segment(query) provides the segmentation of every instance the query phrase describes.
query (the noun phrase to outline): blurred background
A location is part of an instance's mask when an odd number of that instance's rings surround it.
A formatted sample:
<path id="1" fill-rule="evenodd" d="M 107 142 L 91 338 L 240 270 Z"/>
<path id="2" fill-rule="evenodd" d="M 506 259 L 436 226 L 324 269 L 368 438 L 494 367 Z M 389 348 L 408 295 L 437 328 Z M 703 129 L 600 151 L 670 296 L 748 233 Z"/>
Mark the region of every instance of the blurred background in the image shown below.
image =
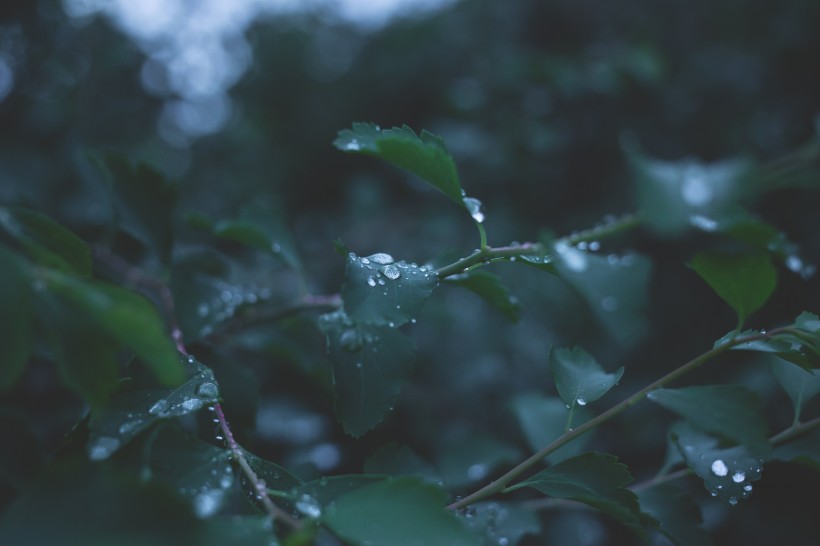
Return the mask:
<path id="1" fill-rule="evenodd" d="M 338 131 L 360 120 L 441 134 L 455 158 L 466 193 L 483 200 L 490 245 L 537 239 L 544 234 L 564 235 L 634 211 L 639 201 L 626 147 L 665 161 L 777 160 L 815 139 L 820 111 L 820 4 L 814 0 L 686 2 L 567 0 L 162 0 L 6 0 L 0 8 L 0 203 L 26 205 L 48 213 L 90 241 L 101 239 L 112 214 L 105 188 L 89 164 L 86 150 L 114 151 L 156 167 L 180 189 L 175 260 L 179 264 L 202 242 L 191 218 L 232 219 L 249 203 L 264 203 L 283 211 L 304 265 L 303 280 L 258 257 L 227 249 L 233 265 L 221 281 L 265 288 L 284 302 L 301 281 L 315 295 L 339 292 L 345 263 L 332 249 L 335 238 L 360 255 L 386 251 L 399 259 L 440 265 L 471 252 L 480 243 L 468 217 L 416 179 L 375 160 L 342 154 L 331 145 Z M 736 324 L 732 313 L 685 264 L 708 235 L 694 229 L 673 235 L 640 230 L 603 242 L 602 254 L 646 254 L 652 264 L 641 284 L 649 291 L 640 314 L 601 320 L 600 313 L 561 280 L 535 269 L 501 263 L 495 270 L 523 303 L 521 322 L 512 325 L 470 292 L 443 286 L 428 303 L 418 323 L 408 330 L 420 348 L 416 369 L 387 423 L 359 441 L 344 436 L 334 418 L 323 339 L 310 315 L 256 328 L 223 343 L 217 336 L 192 345 L 196 356 L 217 371 L 240 438 L 257 454 L 310 473 L 361 472 L 363 459 L 391 440 L 412 447 L 454 491 L 466 493 L 487 477 L 485 471 L 447 479 L 460 447 L 503 466 L 528 453 L 509 402 L 519 395 L 554 392 L 546 365 L 549 347 L 582 345 L 609 371 L 626 366 L 622 384 L 599 403 L 598 412 L 706 349 Z M 780 284 L 769 305 L 751 319 L 749 327 L 769 327 L 789 322 L 802 310 L 819 311 L 820 289 L 811 265 L 820 262 L 820 199 L 815 191 L 786 187 L 743 204 L 794 242 L 802 265 L 780 268 Z M 704 517 L 718 544 L 772 544 L 788 528 L 796 544 L 809 544 L 819 531 L 798 502 L 796 492 L 820 489 L 818 474 L 773 463 L 749 501 L 733 509 L 704 499 Z M 613 452 L 633 468 L 637 479 L 649 478 L 662 463 L 670 414 L 634 411 L 603 428 L 587 447 Z M 28 378 L 26 397 L 32 429 L 18 434 L 41 454 L 26 463 L 31 473 L 83 409 L 54 384 Z M 774 432 L 789 424 L 790 406 L 761 360 L 741 353 L 686 379 L 687 383 L 738 381 L 764 394 Z M 586 512 L 543 515 L 545 534 L 555 544 L 623 544 L 634 540 L 626 531 Z M 117 250 L 156 275 L 169 274 L 125 241 Z M 67 408 L 57 423 L 42 401 Z M 188 281 L 181 266 L 171 274 L 177 284 Z M 692 490 L 702 498 L 706 494 L 693 479 Z"/>

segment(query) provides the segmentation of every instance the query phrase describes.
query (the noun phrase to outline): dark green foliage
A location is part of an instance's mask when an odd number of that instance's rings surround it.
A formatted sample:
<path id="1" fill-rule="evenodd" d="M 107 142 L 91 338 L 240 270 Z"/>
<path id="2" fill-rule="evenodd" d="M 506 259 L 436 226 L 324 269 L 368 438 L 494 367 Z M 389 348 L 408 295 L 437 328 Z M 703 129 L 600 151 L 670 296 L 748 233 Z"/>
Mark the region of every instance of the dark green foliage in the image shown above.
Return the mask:
<path id="1" fill-rule="evenodd" d="M 668 485 L 660 485 L 637 492 L 642 513 L 649 516 L 658 522 L 659 531 L 679 546 L 708 546 L 712 544 L 709 534 L 701 528 L 702 518 L 699 508 L 685 492 L 676 487 Z"/>

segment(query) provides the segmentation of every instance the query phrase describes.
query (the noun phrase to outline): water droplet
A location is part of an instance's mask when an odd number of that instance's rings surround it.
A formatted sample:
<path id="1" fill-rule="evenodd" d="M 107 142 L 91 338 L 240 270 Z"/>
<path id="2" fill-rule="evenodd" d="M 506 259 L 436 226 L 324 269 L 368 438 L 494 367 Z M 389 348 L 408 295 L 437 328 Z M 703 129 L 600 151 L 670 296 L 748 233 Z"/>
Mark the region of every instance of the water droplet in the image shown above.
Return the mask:
<path id="1" fill-rule="evenodd" d="M 196 362 L 196 360 L 194 356 L 189 354 L 187 357 L 187 360 L 189 364 L 192 364 Z"/>
<path id="2" fill-rule="evenodd" d="M 735 497 L 733 496 L 728 499 L 729 504 L 733 506 L 737 505 L 738 501 L 739 500 Z"/>
<path id="3" fill-rule="evenodd" d="M 711 471 L 717 476 L 722 477 L 728 475 L 728 469 L 725 463 L 721 459 L 717 459 L 712 463 L 711 467 Z"/>
<path id="4" fill-rule="evenodd" d="M 500 537 L 498 540 L 498 542 L 499 546 L 508 546 L 509 544 L 509 539 L 505 537 Z"/>
<path id="5" fill-rule="evenodd" d="M 217 489 L 206 491 L 196 496 L 193 501 L 194 511 L 199 518 L 207 518 L 216 513 L 221 506 L 224 496 L 224 491 Z"/>
<path id="6" fill-rule="evenodd" d="M 197 387 L 196 392 L 197 396 L 207 399 L 216 399 L 218 396 L 218 388 L 216 384 L 210 381 L 206 381 L 201 384 Z M 212 410 L 211 407 L 208 408 Z"/>
<path id="7" fill-rule="evenodd" d="M 125 421 L 118 427 L 119 434 L 124 435 L 131 433 L 135 429 L 142 424 L 142 420 L 133 420 L 129 421 Z"/>
<path id="8" fill-rule="evenodd" d="M 488 465 L 480 463 L 469 466 L 467 470 L 467 476 L 469 479 L 474 481 L 483 479 L 488 474 L 489 470 Z"/>
<path id="9" fill-rule="evenodd" d="M 751 484 L 748 484 L 743 487 L 743 488 L 746 493 L 747 491 L 747 493 L 752 491 L 753 487 Z"/>
<path id="10" fill-rule="evenodd" d="M 570 246 L 564 242 L 560 242 L 555 244 L 555 249 L 562 257 L 565 265 L 571 270 L 575 272 L 582 272 L 586 270 L 588 266 L 588 262 L 584 252 Z"/>
<path id="11" fill-rule="evenodd" d="M 593 251 L 597 251 L 601 248 L 601 243 L 598 241 L 593 241 L 589 243 L 589 250 Z"/>
<path id="12" fill-rule="evenodd" d="M 717 230 L 719 226 L 718 222 L 712 219 L 702 215 L 691 215 L 689 219 L 690 224 L 695 227 L 702 230 L 702 231 L 713 232 Z"/>
<path id="13" fill-rule="evenodd" d="M 744 481 L 746 477 L 745 473 L 741 471 L 736 471 L 732 476 L 732 480 L 736 483 L 740 483 Z"/>
<path id="14" fill-rule="evenodd" d="M 368 257 L 370 261 L 380 265 L 385 265 L 394 263 L 394 259 L 391 255 L 384 253 L 377 253 Z"/>
<path id="15" fill-rule="evenodd" d="M 700 167 L 695 166 L 691 166 L 684 172 L 684 179 L 680 190 L 682 199 L 689 205 L 695 207 L 700 207 L 709 203 L 713 197 L 713 191 Z"/>
<path id="16" fill-rule="evenodd" d="M 198 398 L 191 398 L 183 401 L 181 406 L 185 411 L 190 412 L 196 411 L 202 408 L 204 404 L 202 400 Z"/>
<path id="17" fill-rule="evenodd" d="M 343 349 L 347 351 L 354 352 L 362 348 L 362 339 L 360 333 L 355 328 L 350 328 L 343 332 L 340 337 L 340 342 Z"/>
<path id="18" fill-rule="evenodd" d="M 398 279 L 401 275 L 400 269 L 394 265 L 387 265 L 380 270 L 388 279 L 394 280 Z"/>
<path id="19" fill-rule="evenodd" d="M 315 498 L 307 494 L 302 494 L 295 504 L 295 508 L 301 513 L 307 517 L 315 519 L 321 516 L 322 512 L 321 506 Z"/>
<path id="20" fill-rule="evenodd" d="M 114 437 L 104 436 L 97 439 L 89 449 L 89 456 L 91 460 L 99 461 L 110 457 L 120 446 L 120 440 Z"/>
<path id="21" fill-rule="evenodd" d="M 377 281 L 379 285 L 384 286 L 385 284 L 385 283 L 384 279 L 380 278 L 379 277 L 378 281 Z M 386 291 L 385 294 L 383 295 L 386 295 Z"/>
<path id="22" fill-rule="evenodd" d="M 198 310 L 198 315 L 199 317 L 203 317 L 207 316 L 209 309 L 208 305 L 203 303 L 199 305 Z"/>
<path id="23" fill-rule="evenodd" d="M 481 210 L 482 203 L 478 199 L 467 197 L 463 198 L 463 202 L 468 211 L 475 222 L 481 223 L 485 220 L 485 216 Z"/>
<path id="24" fill-rule="evenodd" d="M 219 483 L 221 488 L 226 489 L 230 487 L 233 483 L 233 476 L 230 474 L 224 474 L 220 479 Z"/>
<path id="25" fill-rule="evenodd" d="M 368 276 L 367 280 L 367 284 L 372 287 L 376 286 L 376 281 L 372 276 Z"/>
<path id="26" fill-rule="evenodd" d="M 355 367 L 359 369 L 361 369 L 363 366 L 362 362 L 356 362 Z"/>
<path id="27" fill-rule="evenodd" d="M 151 406 L 148 412 L 153 415 L 161 415 L 167 412 L 169 408 L 169 402 L 165 399 L 160 399 Z"/>
<path id="28" fill-rule="evenodd" d="M 344 149 L 347 151 L 357 151 L 361 150 L 361 146 L 357 139 L 353 138 L 349 142 L 345 144 Z"/>
<path id="29" fill-rule="evenodd" d="M 585 406 L 587 403 L 586 399 L 582 397 L 579 397 L 576 401 L 579 406 Z"/>

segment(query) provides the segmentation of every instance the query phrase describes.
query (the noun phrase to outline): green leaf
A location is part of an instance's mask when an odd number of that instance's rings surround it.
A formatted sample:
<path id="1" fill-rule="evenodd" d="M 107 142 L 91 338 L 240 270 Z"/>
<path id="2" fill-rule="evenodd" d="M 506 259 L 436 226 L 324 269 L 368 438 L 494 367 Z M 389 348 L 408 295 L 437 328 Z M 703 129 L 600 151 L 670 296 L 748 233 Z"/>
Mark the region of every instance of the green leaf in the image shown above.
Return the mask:
<path id="1" fill-rule="evenodd" d="M 273 462 L 261 458 L 246 450 L 242 450 L 249 465 L 260 480 L 263 480 L 268 490 L 273 490 L 282 492 L 286 492 L 302 485 L 303 481 L 283 467 Z M 244 473 L 240 473 L 244 491 L 250 499 L 255 499 L 257 495 L 255 488 L 248 481 Z"/>
<path id="2" fill-rule="evenodd" d="M 301 264 L 296 245 L 284 220 L 282 213 L 271 208 L 260 204 L 251 204 L 242 209 L 239 219 L 219 221 L 213 228 L 213 233 L 222 238 L 238 242 L 248 246 L 262 250 L 275 256 L 292 269 L 296 271 L 301 271 Z"/>
<path id="3" fill-rule="evenodd" d="M 166 385 L 180 384 L 184 377 L 184 371 L 180 364 L 177 351 L 162 320 L 153 306 L 142 296 L 124 289 L 98 282 L 82 280 L 56 271 L 51 270 L 40 272 L 47 287 L 63 301 L 80 313 L 86 314 L 101 331 L 127 346 L 139 355 L 151 369 L 159 380 Z"/>
<path id="4" fill-rule="evenodd" d="M 120 227 L 141 241 L 155 253 L 163 264 L 169 264 L 174 238 L 174 215 L 178 198 L 178 192 L 176 186 L 168 182 L 162 173 L 143 163 L 135 163 L 119 154 L 90 152 L 90 158 L 108 178 L 112 192 L 113 205 Z"/>
<path id="5" fill-rule="evenodd" d="M 655 520 L 659 531 L 672 541 L 678 546 L 710 546 L 712 542 L 709 534 L 701 528 L 702 518 L 699 506 L 680 488 L 666 484 L 662 484 L 638 492 L 641 511 Z"/>
<path id="6" fill-rule="evenodd" d="M 533 451 L 537 451 L 546 446 L 564 434 L 567 423 L 567 410 L 563 401 L 557 398 L 534 395 L 519 395 L 512 400 L 512 409 L 527 440 L 528 445 Z M 553 464 L 580 454 L 589 439 L 589 434 L 584 434 L 548 455 L 545 460 Z M 584 408 L 577 408 L 576 413 L 584 421 L 588 419 L 588 414 Z"/>
<path id="7" fill-rule="evenodd" d="M 434 481 L 439 481 L 432 466 L 409 448 L 395 443 L 390 443 L 383 446 L 368 457 L 364 464 L 364 473 L 369 474 L 375 474 L 395 476 L 402 475 L 414 475 Z"/>
<path id="8" fill-rule="evenodd" d="M 772 459 L 806 464 L 820 471 L 820 429 L 816 429 L 797 438 L 775 448 L 772 454 Z"/>
<path id="9" fill-rule="evenodd" d="M 326 477 L 294 487 L 288 494 L 288 498 L 292 501 L 294 509 L 306 517 L 314 519 L 319 518 L 327 506 L 333 503 L 341 496 L 371 484 L 383 481 L 387 478 L 382 475 L 353 474 L 349 475 Z"/>
<path id="10" fill-rule="evenodd" d="M 0 227 L 11 235 L 18 243 L 31 260 L 39 265 L 74 273 L 80 276 L 87 277 L 91 275 L 91 257 L 89 248 L 84 241 L 67 229 L 47 216 L 25 208 L 19 207 L 8 208 L 0 206 Z"/>
<path id="11" fill-rule="evenodd" d="M 683 421 L 670 428 L 670 435 L 677 445 L 688 466 L 704 481 L 704 485 L 711 495 L 732 505 L 749 496 L 753 489 L 752 482 L 761 478 L 762 466 L 768 456 L 763 456 L 744 445 L 725 449 L 718 447 L 718 439 L 695 430 Z"/>
<path id="12" fill-rule="evenodd" d="M 469 532 L 457 517 L 443 508 L 448 495 L 436 486 L 412 477 L 395 477 L 363 487 L 341 496 L 324 513 L 321 521 L 348 544 L 355 545 L 377 544 L 381 546 L 405 546 L 409 544 L 423 544 L 427 546 L 456 546 L 479 545 L 478 537 Z"/>
<path id="13" fill-rule="evenodd" d="M 158 421 L 182 416 L 196 412 L 207 406 L 219 401 L 218 385 L 211 370 L 189 356 L 185 361 L 186 371 L 190 378 L 178 387 L 170 389 L 139 389 L 124 391 L 113 396 L 105 408 L 92 413 L 90 424 L 90 436 L 88 446 L 89 457 L 93 460 L 102 460 L 108 458 L 131 440 L 140 432 Z"/>
<path id="14" fill-rule="evenodd" d="M 414 357 L 415 346 L 411 339 L 393 328 L 373 324 L 352 322 L 342 311 L 323 315 L 320 319 L 320 325 L 327 338 L 329 360 L 332 365 L 337 414 L 346 432 L 354 436 L 360 436 L 381 422 L 394 405 L 404 381 L 409 374 Z"/>
<path id="15" fill-rule="evenodd" d="M 690 265 L 709 285 L 719 296 L 735 310 L 741 325 L 749 315 L 763 306 L 770 296 L 777 284 L 777 274 L 768 255 L 762 254 L 745 254 L 739 255 L 717 254 L 699 254 L 694 257 Z"/>
<path id="16" fill-rule="evenodd" d="M 591 506 L 612 517 L 636 531 L 640 531 L 641 527 L 638 497 L 624 486 L 632 482 L 632 477 L 625 465 L 613 455 L 590 452 L 561 462 L 538 473 L 507 490 L 530 487 L 552 497 L 577 501 Z"/>
<path id="17" fill-rule="evenodd" d="M 810 372 L 816 368 L 820 368 L 820 345 L 816 345 L 804 337 L 799 337 L 793 333 L 781 333 L 765 338 L 734 345 L 731 349 L 770 353 L 782 359 L 797 365 Z M 738 334 L 735 329 L 716 341 L 715 347 L 722 346 L 738 337 L 746 337 L 758 335 L 763 335 L 763 331 L 748 330 Z"/>
<path id="18" fill-rule="evenodd" d="M 726 438 L 746 446 L 755 453 L 765 455 L 771 450 L 767 437 L 767 424 L 761 412 L 762 403 L 759 397 L 753 392 L 740 385 L 708 385 L 674 389 L 658 389 L 647 394 L 648 398 L 683 417 L 700 430 Z"/>
<path id="19" fill-rule="evenodd" d="M 618 383 L 624 371 L 623 367 L 611 374 L 606 373 L 593 357 L 580 347 L 576 347 L 572 349 L 555 349 L 551 351 L 549 359 L 551 371 L 561 398 L 568 407 L 583 406 L 600 398 Z"/>
<path id="20" fill-rule="evenodd" d="M 778 381 L 791 400 L 793 404 L 795 412 L 795 419 L 799 419 L 803 406 L 816 396 L 820 391 L 820 371 L 816 370 L 809 370 L 801 369 L 783 361 L 778 359 L 773 359 L 771 364 L 773 372 Z"/>
<path id="21" fill-rule="evenodd" d="M 345 152 L 371 155 L 389 162 L 418 176 L 442 192 L 456 204 L 467 207 L 462 201 L 464 196 L 459 180 L 455 163 L 440 137 L 423 130 L 419 138 L 408 126 L 383 130 L 376 125 L 368 123 L 354 123 L 351 130 L 341 130 L 333 144 L 337 148 Z"/>
<path id="22" fill-rule="evenodd" d="M 438 285 L 438 278 L 435 272 L 425 267 L 407 263 L 403 261 L 395 262 L 389 254 L 380 253 L 361 258 L 352 253 L 347 257 L 346 281 L 342 289 L 342 297 L 346 311 L 352 319 L 358 322 L 380 325 L 399 326 L 413 320 L 420 312 L 426 300 Z"/>
<path id="23" fill-rule="evenodd" d="M 811 333 L 820 333 L 820 318 L 816 314 L 803 311 L 796 319 L 793 326 Z"/>
<path id="24" fill-rule="evenodd" d="M 13 385 L 23 372 L 32 349 L 33 339 L 33 292 L 29 269 L 24 260 L 0 246 L 0 299 L 0 369 L 0 389 L 6 389 Z"/>
<path id="25" fill-rule="evenodd" d="M 556 271 L 584 300 L 594 315 L 609 333 L 616 339 L 628 345 L 635 343 L 648 331 L 646 319 L 646 310 L 648 306 L 648 288 L 650 284 L 651 262 L 643 256 L 632 254 L 621 256 L 613 254 L 606 256 L 598 255 L 560 241 L 554 244 L 555 254 L 553 263 Z"/>
<path id="26" fill-rule="evenodd" d="M 230 544 L 246 546 L 278 546 L 279 543 L 271 530 L 271 521 L 269 516 L 233 516 L 210 518 L 204 522 L 200 540 L 196 542 L 197 546 L 222 546 Z"/>
<path id="27" fill-rule="evenodd" d="M 480 270 L 473 270 L 466 273 L 450 276 L 445 280 L 449 283 L 458 285 L 474 292 L 486 300 L 489 304 L 500 312 L 513 323 L 517 323 L 520 315 L 520 305 L 517 298 L 511 296 L 507 288 L 502 283 L 501 278 L 492 273 Z"/>
<path id="28" fill-rule="evenodd" d="M 166 426 L 162 428 L 152 438 L 145 450 L 146 456 L 142 466 L 142 475 L 157 479 L 176 489 L 180 494 L 191 502 L 195 514 L 200 518 L 209 518 L 217 514 L 226 503 L 228 492 L 235 486 L 235 475 L 231 464 L 232 456 L 229 450 L 217 447 L 187 435 L 175 427 Z"/>
<path id="29" fill-rule="evenodd" d="M 494 437 L 488 433 L 467 432 L 449 437 L 444 445 L 439 451 L 439 455 L 436 466 L 446 487 L 451 489 L 473 485 L 488 479 L 494 471 L 500 467 L 512 464 L 520 460 L 521 456 L 519 449 L 502 439 Z"/>
<path id="30" fill-rule="evenodd" d="M 541 530 L 539 522 L 535 512 L 521 507 L 512 503 L 486 502 L 479 502 L 468 507 L 464 513 L 464 519 L 467 524 L 474 532 L 483 536 L 483 546 L 515 546 L 527 534 L 538 534 Z"/>
<path id="31" fill-rule="evenodd" d="M 665 235 L 675 235 L 689 228 L 693 217 L 703 217 L 707 219 L 718 217 L 738 200 L 744 190 L 744 183 L 752 172 L 753 164 L 743 159 L 733 159 L 705 165 L 695 160 L 663 161 L 644 156 L 635 150 L 627 150 L 636 177 L 640 215 L 653 230 Z"/>

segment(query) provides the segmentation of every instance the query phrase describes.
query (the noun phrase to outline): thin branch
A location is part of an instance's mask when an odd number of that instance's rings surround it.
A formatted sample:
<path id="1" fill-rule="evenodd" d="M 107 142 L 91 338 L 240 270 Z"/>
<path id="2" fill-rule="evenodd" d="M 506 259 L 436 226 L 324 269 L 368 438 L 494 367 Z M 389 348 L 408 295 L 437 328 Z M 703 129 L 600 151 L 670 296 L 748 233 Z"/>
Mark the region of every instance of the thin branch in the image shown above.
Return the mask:
<path id="1" fill-rule="evenodd" d="M 743 337 L 737 337 L 702 354 L 645 387 L 626 399 L 572 430 L 567 432 L 498 478 L 471 494 L 451 504 L 448 508 L 452 510 L 457 510 L 490 496 L 503 491 L 511 481 L 538 464 L 549 454 L 588 431 L 608 421 L 626 409 L 639 402 L 650 392 L 662 387 L 695 369 L 707 361 L 736 346 L 768 338 L 791 330 L 787 327 L 772 330 L 766 333 L 755 334 Z"/>

